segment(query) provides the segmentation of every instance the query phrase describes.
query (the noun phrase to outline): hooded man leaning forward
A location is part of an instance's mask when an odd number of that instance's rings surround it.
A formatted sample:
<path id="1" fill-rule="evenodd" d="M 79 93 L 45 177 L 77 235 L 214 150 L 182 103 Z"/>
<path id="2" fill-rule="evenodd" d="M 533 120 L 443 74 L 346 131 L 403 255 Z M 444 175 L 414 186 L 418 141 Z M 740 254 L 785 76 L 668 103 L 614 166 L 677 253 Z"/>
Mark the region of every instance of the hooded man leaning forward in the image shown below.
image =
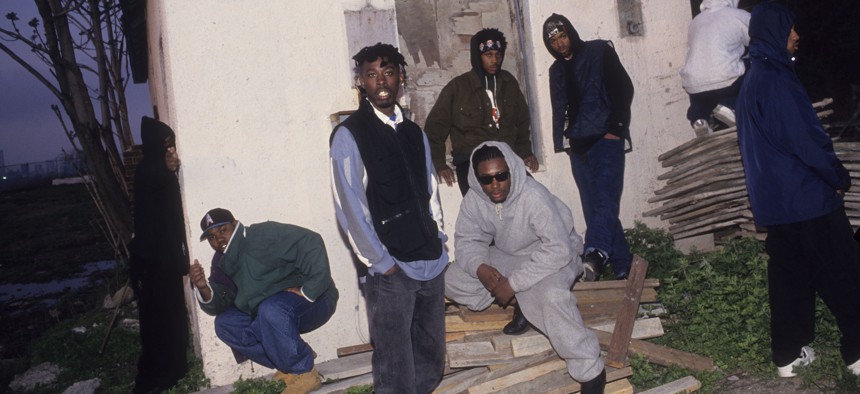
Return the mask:
<path id="1" fill-rule="evenodd" d="M 446 272 L 446 297 L 473 310 L 483 310 L 495 302 L 504 307 L 515 301 L 529 322 L 546 335 L 559 356 L 565 360 L 570 376 L 581 383 L 582 393 L 602 393 L 605 385 L 605 372 L 597 338 L 584 324 L 576 306 L 576 299 L 570 290 L 576 277 L 583 272 L 581 259 L 582 241 L 575 230 L 570 209 L 537 181 L 527 176 L 524 163 L 507 144 L 500 142 L 485 142 L 473 150 L 468 180 L 471 190 L 462 201 L 455 231 L 455 261 Z"/>
<path id="2" fill-rule="evenodd" d="M 298 226 L 270 221 L 246 226 L 235 219 L 229 210 L 217 208 L 209 211 L 201 220 L 202 240 L 207 240 L 220 259 L 213 262 L 213 273 L 225 274 L 230 280 L 219 280 L 213 275 L 207 280 L 202 267 L 196 259 L 189 272 L 201 308 L 205 313 L 215 316 L 215 330 L 218 337 L 237 353 L 261 365 L 279 370 L 273 377 L 277 380 L 283 380 L 287 386 L 284 393 L 307 393 L 321 386 L 320 376 L 314 368 L 314 351 L 299 335 L 315 330 L 327 322 L 334 313 L 339 294 L 331 276 L 327 253 L 321 235 Z"/>

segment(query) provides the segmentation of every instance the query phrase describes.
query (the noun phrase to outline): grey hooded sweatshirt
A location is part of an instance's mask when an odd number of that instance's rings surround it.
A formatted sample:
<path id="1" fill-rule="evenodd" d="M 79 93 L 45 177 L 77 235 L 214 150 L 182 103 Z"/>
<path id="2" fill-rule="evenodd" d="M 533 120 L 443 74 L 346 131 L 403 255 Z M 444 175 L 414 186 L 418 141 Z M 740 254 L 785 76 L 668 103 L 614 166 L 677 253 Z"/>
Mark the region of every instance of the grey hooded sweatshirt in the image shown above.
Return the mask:
<path id="1" fill-rule="evenodd" d="M 490 141 L 480 144 L 477 149 L 485 145 L 495 146 L 503 153 L 511 174 L 511 188 L 507 199 L 500 204 L 493 203 L 482 190 L 472 167 L 469 171 L 468 180 L 470 189 L 462 201 L 455 231 L 456 261 L 470 276 L 477 277 L 477 268 L 484 263 L 494 267 L 507 277 L 512 288 L 516 293 L 527 290 L 546 277 L 569 266 L 576 271 L 576 277 L 582 272 L 581 255 L 583 248 L 582 240 L 575 230 L 571 211 L 564 203 L 533 178 L 527 176 L 524 163 L 506 143 Z M 489 245 L 494 239 L 495 245 Z"/>

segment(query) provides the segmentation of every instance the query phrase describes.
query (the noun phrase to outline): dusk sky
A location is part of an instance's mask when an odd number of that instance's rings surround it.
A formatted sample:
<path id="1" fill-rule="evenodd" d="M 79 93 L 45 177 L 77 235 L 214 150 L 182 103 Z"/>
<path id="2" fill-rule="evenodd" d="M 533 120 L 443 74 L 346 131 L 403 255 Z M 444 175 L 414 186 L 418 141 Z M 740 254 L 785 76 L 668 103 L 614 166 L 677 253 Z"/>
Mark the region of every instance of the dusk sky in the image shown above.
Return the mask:
<path id="1" fill-rule="evenodd" d="M 54 159 L 64 150 L 70 152 L 71 146 L 50 106 L 59 102 L 39 81 L 5 53 L 0 52 L 0 148 L 3 152 L 6 165 Z M 138 131 L 141 115 L 151 115 L 147 84 L 129 84 L 127 90 L 130 123 L 135 133 L 135 141 L 139 143 L 139 135 Z M 0 27 L 11 31 L 11 24 L 4 16 L 10 12 L 16 12 L 19 18 L 18 26 L 28 37 L 30 31 L 27 22 L 38 15 L 35 4 L 30 0 L 3 1 L 0 7 Z M 23 45 L 13 42 L 4 41 L 3 44 L 15 50 L 18 55 L 26 59 L 47 78 L 53 81 L 47 67 Z"/>

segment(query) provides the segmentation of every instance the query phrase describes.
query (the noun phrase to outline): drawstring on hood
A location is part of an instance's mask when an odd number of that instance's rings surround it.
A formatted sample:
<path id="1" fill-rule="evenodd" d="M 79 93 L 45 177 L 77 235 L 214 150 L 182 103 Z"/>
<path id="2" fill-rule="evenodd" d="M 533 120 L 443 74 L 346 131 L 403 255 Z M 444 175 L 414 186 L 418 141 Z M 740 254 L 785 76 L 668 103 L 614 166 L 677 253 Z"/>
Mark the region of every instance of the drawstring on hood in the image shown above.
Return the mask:
<path id="1" fill-rule="evenodd" d="M 550 44 L 551 38 L 562 31 L 566 32 L 570 40 L 571 49 L 571 53 L 575 55 L 584 43 L 571 23 L 565 16 L 553 13 L 544 23 L 542 30 L 542 35 L 544 43 L 548 51 L 558 60 L 564 60 L 562 56 L 552 48 Z"/>
<path id="2" fill-rule="evenodd" d="M 788 38 L 795 21 L 794 14 L 784 6 L 776 3 L 761 3 L 752 10 L 749 28 L 750 42 L 749 51 L 751 57 L 765 61 L 772 59 L 777 62 L 789 66 L 794 64 L 794 56 L 787 51 Z"/>

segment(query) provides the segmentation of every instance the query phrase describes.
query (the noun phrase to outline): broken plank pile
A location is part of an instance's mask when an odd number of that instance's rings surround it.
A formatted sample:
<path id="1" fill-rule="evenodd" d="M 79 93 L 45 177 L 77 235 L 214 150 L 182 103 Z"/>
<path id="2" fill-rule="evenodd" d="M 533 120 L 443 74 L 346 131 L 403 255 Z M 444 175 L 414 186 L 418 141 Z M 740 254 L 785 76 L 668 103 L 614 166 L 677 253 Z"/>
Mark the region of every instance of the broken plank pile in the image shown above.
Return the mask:
<path id="1" fill-rule="evenodd" d="M 713 234 L 716 244 L 740 236 L 757 236 L 762 239 L 764 229 L 756 229 L 750 207 L 739 147 L 736 127 L 731 128 L 696 137 L 660 155 L 658 159 L 667 171 L 656 178 L 665 181 L 665 186 L 655 192 L 648 203 L 663 203 L 659 207 L 644 213 L 645 216 L 658 216 L 669 224 L 668 231 L 676 241 L 705 234 Z M 833 145 L 838 157 L 849 170 L 853 179 L 860 179 L 860 142 L 838 142 Z M 846 194 L 846 210 L 853 226 L 860 225 L 860 191 Z M 818 110 L 833 101 L 828 99 L 812 105 Z M 828 116 L 833 111 L 825 110 L 818 113 L 819 117 Z"/>
<path id="2" fill-rule="evenodd" d="M 502 309 L 496 306 L 480 312 L 469 311 L 464 307 L 449 305 L 446 312 L 446 367 L 443 379 L 434 393 L 573 393 L 579 391 L 579 384 L 568 375 L 565 363 L 557 355 L 544 335 L 533 329 L 519 336 L 504 335 L 501 330 L 512 318 L 512 308 Z M 572 290 L 585 323 L 596 332 L 601 348 L 608 352 L 604 357 L 607 368 L 607 382 L 606 393 L 633 393 L 633 388 L 627 379 L 633 373 L 626 360 L 628 355 L 637 354 L 654 363 L 678 366 L 695 370 L 714 370 L 713 362 L 708 358 L 649 343 L 642 339 L 663 336 L 663 328 L 659 318 L 636 319 L 639 304 L 655 302 L 659 280 L 645 278 L 647 262 L 636 255 L 628 281 L 578 282 Z M 318 364 L 316 368 L 325 381 L 338 381 L 325 384 L 314 393 L 328 393 L 341 392 L 352 386 L 373 383 L 370 375 L 372 346 L 365 344 L 338 349 L 339 358 Z"/>

